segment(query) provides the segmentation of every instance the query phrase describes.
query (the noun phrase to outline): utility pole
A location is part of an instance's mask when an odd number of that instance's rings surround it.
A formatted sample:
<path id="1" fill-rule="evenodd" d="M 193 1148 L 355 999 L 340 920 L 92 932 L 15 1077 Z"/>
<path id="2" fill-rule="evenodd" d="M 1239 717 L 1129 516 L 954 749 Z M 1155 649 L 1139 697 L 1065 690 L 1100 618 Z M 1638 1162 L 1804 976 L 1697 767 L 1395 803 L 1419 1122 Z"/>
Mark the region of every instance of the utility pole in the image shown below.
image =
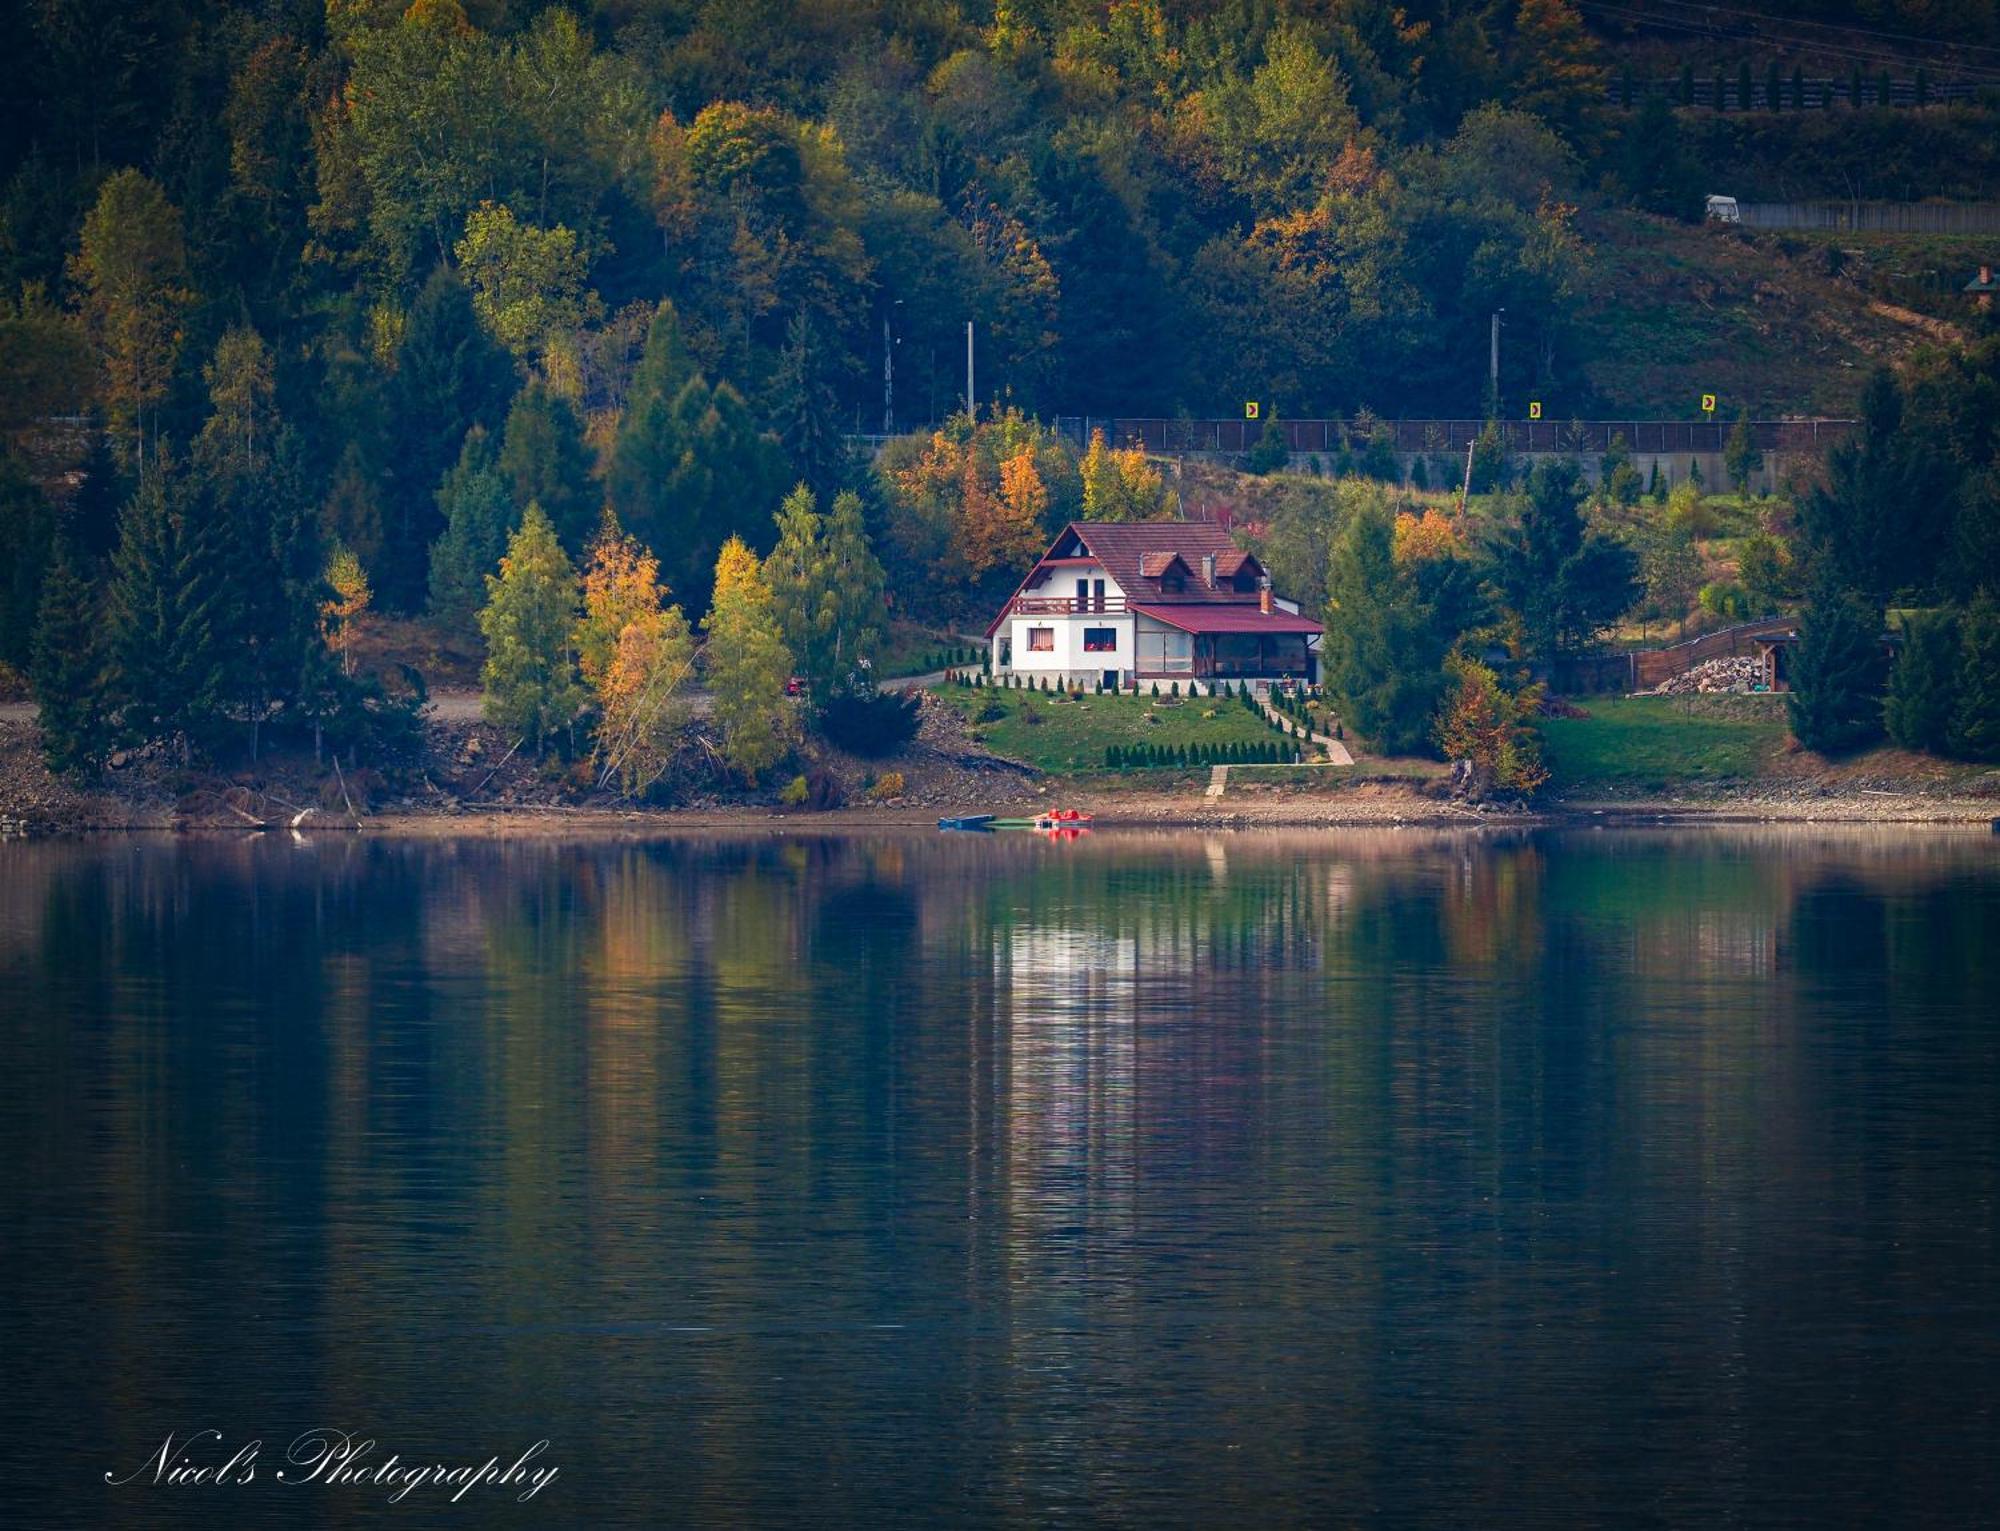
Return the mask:
<path id="1" fill-rule="evenodd" d="M 974 323 L 969 319 L 966 324 L 966 397 L 968 418 L 976 420 L 976 402 L 974 360 Z"/>
<path id="2" fill-rule="evenodd" d="M 884 345 L 884 366 L 883 371 L 884 393 L 883 435 L 894 436 L 893 411 L 893 343 L 890 313 L 885 310 L 883 323 Z"/>
<path id="3" fill-rule="evenodd" d="M 1494 311 L 1491 317 L 1489 387 L 1489 414 L 1497 418 L 1500 405 L 1500 332 L 1505 309 Z"/>

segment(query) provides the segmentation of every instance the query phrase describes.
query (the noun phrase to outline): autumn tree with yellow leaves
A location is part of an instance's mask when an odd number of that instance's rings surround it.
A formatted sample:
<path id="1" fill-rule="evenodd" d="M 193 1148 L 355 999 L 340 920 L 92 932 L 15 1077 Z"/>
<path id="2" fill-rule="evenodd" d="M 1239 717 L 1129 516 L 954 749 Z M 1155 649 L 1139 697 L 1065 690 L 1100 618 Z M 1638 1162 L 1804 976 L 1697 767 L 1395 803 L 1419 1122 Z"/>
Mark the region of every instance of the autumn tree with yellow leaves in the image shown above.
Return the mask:
<path id="1" fill-rule="evenodd" d="M 659 576 L 658 560 L 607 514 L 583 576 L 583 612 L 576 625 L 574 638 L 579 671 L 598 709 L 596 756 L 600 787 L 617 782 L 627 795 L 639 796 L 659 780 L 671 764 L 686 713 L 678 698 L 693 669 L 695 641 L 680 607 L 668 603 L 668 589 Z"/>

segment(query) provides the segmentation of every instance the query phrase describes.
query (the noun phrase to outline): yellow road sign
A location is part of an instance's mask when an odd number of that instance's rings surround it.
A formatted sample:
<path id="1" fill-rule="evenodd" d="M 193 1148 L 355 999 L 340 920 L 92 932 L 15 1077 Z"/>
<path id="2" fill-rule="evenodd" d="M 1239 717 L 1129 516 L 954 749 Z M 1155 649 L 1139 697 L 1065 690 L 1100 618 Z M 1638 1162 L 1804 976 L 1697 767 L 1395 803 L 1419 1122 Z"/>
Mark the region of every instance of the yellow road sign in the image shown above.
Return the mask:
<path id="1" fill-rule="evenodd" d="M 1534 401 L 1529 404 L 1529 416 L 1530 420 L 1540 420 L 1542 417 L 1542 407 L 1540 401 Z"/>
<path id="2" fill-rule="evenodd" d="M 1714 413 L 1717 407 L 1717 396 L 1711 393 L 1702 395 L 1701 407 L 1704 412 L 1710 414 Z"/>
<path id="3" fill-rule="evenodd" d="M 1260 406 L 1258 401 L 1245 401 L 1244 410 L 1244 416 L 1246 420 L 1255 420 L 1259 418 Z"/>

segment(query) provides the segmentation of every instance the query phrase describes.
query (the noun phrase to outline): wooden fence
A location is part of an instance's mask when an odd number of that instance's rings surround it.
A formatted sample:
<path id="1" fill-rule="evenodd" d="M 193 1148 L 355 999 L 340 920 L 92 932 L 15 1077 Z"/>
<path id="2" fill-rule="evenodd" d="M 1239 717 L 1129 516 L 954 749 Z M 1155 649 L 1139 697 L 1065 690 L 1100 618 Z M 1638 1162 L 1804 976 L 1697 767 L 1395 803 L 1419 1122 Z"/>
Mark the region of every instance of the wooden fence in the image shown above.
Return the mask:
<path id="1" fill-rule="evenodd" d="M 1812 111 L 1884 106 L 1904 108 L 1981 100 L 2000 92 L 1994 85 L 1973 81 L 1929 81 L 1920 93 L 1915 77 L 1889 80 L 1886 101 L 1879 73 L 1862 75 L 1857 99 L 1854 78 L 1806 78 L 1794 82 L 1788 73 L 1781 77 L 1775 107 L 1771 99 L 1767 72 L 1754 74 L 1746 104 L 1739 71 L 1731 68 L 1718 81 L 1712 71 L 1697 74 L 1690 83 L 1675 79 L 1630 81 L 1612 79 L 1605 90 L 1613 104 L 1635 108 L 1649 96 L 1664 98 L 1674 104 L 1735 111 Z"/>

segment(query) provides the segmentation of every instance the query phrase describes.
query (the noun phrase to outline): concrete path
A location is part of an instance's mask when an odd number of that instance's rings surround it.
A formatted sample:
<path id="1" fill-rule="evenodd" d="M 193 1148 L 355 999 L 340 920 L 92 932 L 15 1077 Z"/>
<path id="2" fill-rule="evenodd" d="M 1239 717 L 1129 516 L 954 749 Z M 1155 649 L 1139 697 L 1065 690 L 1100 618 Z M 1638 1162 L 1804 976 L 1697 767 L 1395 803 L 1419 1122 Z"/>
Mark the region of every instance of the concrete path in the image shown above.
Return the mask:
<path id="1" fill-rule="evenodd" d="M 1319 745 L 1325 752 L 1331 764 L 1354 765 L 1353 755 L 1343 742 L 1327 735 L 1306 730 L 1305 737 L 1312 743 Z M 1260 705 L 1266 717 L 1286 731 L 1290 736 L 1297 737 L 1301 725 L 1260 697 Z"/>

